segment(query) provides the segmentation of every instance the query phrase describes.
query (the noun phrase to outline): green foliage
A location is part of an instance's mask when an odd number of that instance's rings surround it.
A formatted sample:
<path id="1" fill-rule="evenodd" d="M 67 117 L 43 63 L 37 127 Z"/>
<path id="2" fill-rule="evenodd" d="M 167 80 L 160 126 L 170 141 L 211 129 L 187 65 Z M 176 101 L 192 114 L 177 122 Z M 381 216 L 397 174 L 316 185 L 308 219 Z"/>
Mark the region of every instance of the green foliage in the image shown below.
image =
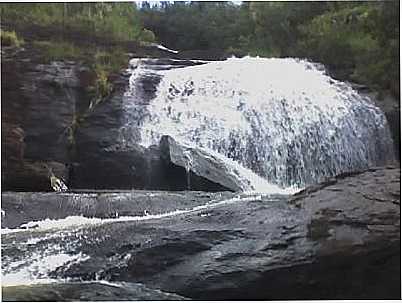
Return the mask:
<path id="1" fill-rule="evenodd" d="M 333 70 L 342 70 L 345 76 L 354 81 L 391 90 L 395 95 L 399 95 L 399 1 L 379 1 L 365 2 L 361 1 L 321 2 L 245 2 L 238 6 L 230 2 L 177 2 L 161 2 L 160 5 L 145 3 L 139 11 L 133 3 L 10 3 L 1 5 L 1 18 L 3 23 L 15 28 L 37 26 L 47 29 L 59 29 L 60 37 L 66 43 L 40 42 L 36 45 L 43 48 L 48 59 L 55 60 L 74 58 L 89 62 L 93 69 L 103 70 L 107 76 L 121 68 L 126 62 L 127 56 L 120 50 L 95 48 L 95 57 L 91 49 L 81 49 L 65 41 L 64 35 L 68 33 L 78 33 L 82 40 L 93 41 L 93 45 L 97 45 L 97 41 L 138 41 L 143 44 L 159 41 L 170 48 L 180 50 L 202 50 L 230 55 L 242 56 L 247 55 L 270 57 L 303 57 L 323 63 Z M 18 44 L 18 38 L 2 34 L 2 44 Z M 101 72 L 98 79 L 104 78 Z"/>
<path id="2" fill-rule="evenodd" d="M 399 49 L 397 39 L 399 35 L 399 16 L 391 11 L 400 11 L 395 2 L 386 3 L 357 3 L 333 10 L 314 18 L 307 24 L 299 27 L 303 35 L 298 44 L 299 51 L 305 56 L 324 63 L 336 69 L 351 69 L 351 79 L 355 81 L 386 89 L 394 90 L 393 87 L 398 86 L 395 82 L 399 80 L 399 62 L 398 57 Z"/>
<path id="3" fill-rule="evenodd" d="M 77 60 L 83 57 L 84 51 L 80 48 L 74 45 L 73 43 L 65 41 L 34 41 L 33 44 L 35 47 L 40 49 L 47 62 L 53 61 L 70 60 Z"/>
<path id="4" fill-rule="evenodd" d="M 144 42 L 149 42 L 147 43 L 155 42 L 156 40 L 155 34 L 150 30 L 146 29 L 142 29 L 144 30 L 141 33 L 140 40 Z"/>
<path id="5" fill-rule="evenodd" d="M 237 6 L 229 2 L 162 2 L 161 6 L 146 4 L 139 11 L 145 27 L 153 31 L 161 42 L 171 48 L 181 50 L 221 50 L 230 55 L 242 56 L 247 55 L 270 57 L 303 57 L 323 63 L 334 71 L 340 72 L 344 78 L 365 84 L 391 90 L 395 95 L 399 94 L 399 1 L 348 2 L 272 2 L 261 1 L 257 2 L 244 2 Z"/>
<path id="6" fill-rule="evenodd" d="M 96 65 L 93 70 L 95 76 L 93 85 L 88 86 L 87 89 L 90 99 L 90 103 L 87 109 L 83 112 L 79 114 L 75 113 L 72 120 L 70 125 L 66 128 L 64 134 L 66 135 L 70 148 L 73 149 L 75 142 L 75 135 L 77 130 L 80 126 L 87 118 L 94 109 L 94 108 L 108 97 L 113 90 L 113 86 L 109 79 L 110 72 L 105 69 L 105 65 Z"/>
<path id="7" fill-rule="evenodd" d="M 141 32 L 142 28 L 134 3 L 119 3 L 95 2 L 93 3 L 22 3 L 2 4 L 1 9 L 2 22 L 19 26 L 29 26 L 33 25 L 45 27 L 59 28 L 68 31 L 77 31 L 118 41 L 127 40 L 137 40 Z"/>
<path id="8" fill-rule="evenodd" d="M 128 54 L 122 49 L 118 47 L 113 47 L 115 48 L 103 49 L 98 48 L 93 56 L 92 65 L 95 71 L 103 70 L 108 73 L 112 73 L 119 72 L 122 68 L 127 66 L 128 60 Z"/>
<path id="9" fill-rule="evenodd" d="M 236 48 L 237 33 L 242 34 L 247 32 L 247 24 L 242 24 L 249 21 L 245 18 L 240 18 L 240 15 L 246 13 L 239 10 L 238 7 L 229 2 L 191 2 L 187 3 L 181 2 L 165 2 L 160 6 L 156 6 L 152 8 L 149 4 L 142 7 L 140 11 L 141 19 L 145 27 L 153 32 L 159 40 L 172 49 L 187 50 L 198 49 L 196 50 L 219 49 L 224 50 L 231 46 Z"/>
<path id="10" fill-rule="evenodd" d="M 96 76 L 95 81 L 93 86 L 89 87 L 89 90 L 93 97 L 93 99 L 92 106 L 97 104 L 100 102 L 110 94 L 112 90 L 112 85 L 109 81 L 108 76 L 108 72 L 101 66 L 96 66 L 95 71 Z"/>
<path id="11" fill-rule="evenodd" d="M 20 47 L 24 42 L 24 40 L 23 39 L 18 37 L 15 31 L 4 31 L 2 29 L 0 33 L 1 37 L 1 45 L 4 46 L 9 46 Z"/>

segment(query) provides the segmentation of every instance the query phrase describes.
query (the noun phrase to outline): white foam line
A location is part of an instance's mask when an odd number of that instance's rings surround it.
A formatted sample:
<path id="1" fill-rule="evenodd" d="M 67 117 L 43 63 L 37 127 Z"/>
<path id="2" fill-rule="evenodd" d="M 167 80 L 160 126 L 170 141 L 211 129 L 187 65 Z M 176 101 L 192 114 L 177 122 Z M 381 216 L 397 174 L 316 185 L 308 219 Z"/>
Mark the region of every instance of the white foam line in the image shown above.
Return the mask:
<path id="1" fill-rule="evenodd" d="M 6 273 L 2 272 L 1 286 L 16 286 L 20 285 L 43 284 L 53 283 L 59 280 L 47 277 L 48 273 L 59 267 L 67 264 L 70 265 L 84 261 L 90 258 L 81 253 L 74 255 L 70 255 L 56 252 L 45 256 L 35 255 L 28 260 L 14 263 L 11 269 L 13 271 Z M 24 263 L 28 265 L 18 269 L 19 266 Z"/>
<path id="2" fill-rule="evenodd" d="M 6 234 L 19 232 L 23 231 L 26 231 L 26 229 L 16 228 L 1 228 L 1 235 L 5 235 Z"/>
<path id="3" fill-rule="evenodd" d="M 51 219 L 47 219 L 39 221 L 34 221 L 23 224 L 19 228 L 13 229 L 2 229 L 2 234 L 7 234 L 19 232 L 34 231 L 44 231 L 83 227 L 91 225 L 97 225 L 107 223 L 138 221 L 142 221 L 165 218 L 194 212 L 236 202 L 245 202 L 259 200 L 261 201 L 261 195 L 252 195 L 254 196 L 242 197 L 238 196 L 227 200 L 224 200 L 214 203 L 214 200 L 206 204 L 189 209 L 177 210 L 165 213 L 157 214 L 151 214 L 143 216 L 124 216 L 117 218 L 110 218 L 106 219 L 96 218 L 90 218 L 82 216 L 69 216 L 65 218 L 55 220 Z"/>
<path id="4" fill-rule="evenodd" d="M 167 51 L 173 53 L 177 54 L 178 52 L 179 54 L 179 51 L 170 49 L 162 45 L 158 44 L 156 47 L 161 50 Z"/>
<path id="5" fill-rule="evenodd" d="M 29 281 L 24 281 L 28 283 L 24 284 L 23 281 L 22 281 L 15 284 L 7 284 L 2 283 L 2 287 L 24 286 L 31 286 L 47 284 L 87 284 L 96 283 L 104 285 L 109 286 L 120 288 L 121 288 L 125 287 L 120 283 L 122 282 L 113 282 L 105 280 L 87 280 L 83 281 L 75 280 L 70 278 L 62 279 L 52 279 L 48 278 L 50 279 L 40 279 Z M 132 283 L 135 284 L 141 284 L 139 283 Z"/>

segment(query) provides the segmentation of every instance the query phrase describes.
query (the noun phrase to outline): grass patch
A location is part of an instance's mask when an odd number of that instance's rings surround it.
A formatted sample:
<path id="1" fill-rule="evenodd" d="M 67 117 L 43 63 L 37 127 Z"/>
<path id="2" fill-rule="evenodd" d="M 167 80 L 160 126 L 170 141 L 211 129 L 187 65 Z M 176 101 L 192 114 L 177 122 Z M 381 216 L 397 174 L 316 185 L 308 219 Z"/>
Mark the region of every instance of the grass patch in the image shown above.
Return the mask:
<path id="1" fill-rule="evenodd" d="M 112 73 L 119 72 L 120 70 L 128 65 L 128 57 L 127 52 L 120 48 L 114 48 L 110 49 L 98 49 L 93 57 L 93 66 L 95 71 L 103 70 L 108 73 Z"/>
<path id="2" fill-rule="evenodd" d="M 72 31 L 76 30 L 80 32 L 89 39 L 94 35 L 112 41 L 136 41 L 141 34 L 142 26 L 138 12 L 134 4 L 129 2 L 117 3 L 98 2 L 88 3 L 14 3 L 2 4 L 0 8 L 1 12 L 2 22 L 23 27 L 29 27 L 33 25 L 61 30 Z"/>
<path id="3" fill-rule="evenodd" d="M 53 41 L 34 41 L 33 46 L 38 48 L 41 50 L 44 57 L 47 61 L 75 60 L 82 59 L 84 55 L 84 51 L 80 48 L 69 42 Z"/>
<path id="4" fill-rule="evenodd" d="M 19 47 L 24 44 L 24 40 L 23 39 L 18 37 L 15 31 L 7 31 L 1 30 L 0 34 L 1 36 L 1 42 L 2 46 L 10 46 Z"/>

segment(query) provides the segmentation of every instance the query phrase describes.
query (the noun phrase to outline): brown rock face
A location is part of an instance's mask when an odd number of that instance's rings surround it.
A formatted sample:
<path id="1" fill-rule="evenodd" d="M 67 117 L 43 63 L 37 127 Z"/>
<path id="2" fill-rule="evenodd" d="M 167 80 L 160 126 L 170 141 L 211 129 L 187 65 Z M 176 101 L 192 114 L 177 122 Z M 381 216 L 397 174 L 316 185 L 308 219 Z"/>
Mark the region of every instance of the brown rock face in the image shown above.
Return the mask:
<path id="1" fill-rule="evenodd" d="M 48 174 L 49 169 L 53 169 L 55 175 L 67 181 L 68 175 L 66 166 L 70 161 L 70 152 L 67 131 L 73 119 L 75 108 L 75 101 L 81 93 L 75 71 L 75 66 L 68 63 L 58 63 L 42 64 L 35 53 L 28 44 L 26 49 L 8 49 L 2 51 L 2 181 L 2 190 L 44 191 L 51 190 Z"/>
<path id="2" fill-rule="evenodd" d="M 3 122 L 2 127 L 2 152 L 3 150 L 2 157 L 2 168 L 7 168 L 7 164 L 9 165 L 13 165 L 21 164 L 24 158 L 24 151 L 25 147 L 24 138 L 25 134 L 22 128 L 15 124 Z"/>
<path id="3" fill-rule="evenodd" d="M 15 124 L 3 122 L 2 127 L 2 187 L 7 189 L 19 191 L 23 190 L 40 191 L 48 191 L 52 190 L 50 184 L 49 173 L 51 171 L 57 176 L 64 180 L 68 180 L 68 171 L 67 166 L 61 163 L 53 161 L 34 161 L 24 158 L 26 144 L 24 143 L 25 133 L 22 128 Z"/>

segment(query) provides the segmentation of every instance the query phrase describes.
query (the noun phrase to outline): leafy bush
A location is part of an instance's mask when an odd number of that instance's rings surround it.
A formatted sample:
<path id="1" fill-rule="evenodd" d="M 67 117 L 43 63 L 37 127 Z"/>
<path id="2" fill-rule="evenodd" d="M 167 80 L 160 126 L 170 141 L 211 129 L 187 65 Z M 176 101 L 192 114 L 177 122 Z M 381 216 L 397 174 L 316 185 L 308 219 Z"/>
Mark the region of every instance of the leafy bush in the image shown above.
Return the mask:
<path id="1" fill-rule="evenodd" d="M 123 67 L 127 66 L 128 60 L 128 54 L 122 49 L 117 47 L 117 48 L 102 49 L 98 49 L 93 57 L 93 66 L 95 70 L 104 70 L 109 73 L 119 72 Z"/>
<path id="2" fill-rule="evenodd" d="M 398 56 L 399 48 L 396 42 L 399 35 L 399 18 L 391 12 L 397 9 L 385 6 L 397 4 L 391 3 L 361 3 L 351 4 L 340 9 L 335 9 L 316 17 L 310 22 L 298 27 L 303 34 L 298 44 L 298 49 L 303 56 L 322 62 L 336 69 L 351 69 L 350 78 L 354 81 L 385 89 L 390 89 L 395 93 L 399 88 L 399 68 Z"/>
<path id="3" fill-rule="evenodd" d="M 113 89 L 113 85 L 109 80 L 110 73 L 106 70 L 104 66 L 96 65 L 94 70 L 95 74 L 94 84 L 87 88 L 91 98 L 90 104 L 88 110 L 90 110 L 109 96 Z"/>
<path id="4" fill-rule="evenodd" d="M 24 40 L 23 39 L 18 37 L 15 31 L 4 31 L 2 29 L 0 34 L 1 36 L 1 42 L 2 46 L 11 46 L 20 47 L 24 42 Z"/>
<path id="5" fill-rule="evenodd" d="M 140 40 L 144 42 L 148 42 L 151 43 L 156 41 L 156 39 L 155 35 L 152 31 L 147 29 L 143 29 L 143 31 L 141 33 Z"/>
<path id="6" fill-rule="evenodd" d="M 112 86 L 108 79 L 108 73 L 101 67 L 97 67 L 95 71 L 97 76 L 94 87 L 96 96 L 100 98 L 104 98 L 108 96 L 112 90 Z"/>

